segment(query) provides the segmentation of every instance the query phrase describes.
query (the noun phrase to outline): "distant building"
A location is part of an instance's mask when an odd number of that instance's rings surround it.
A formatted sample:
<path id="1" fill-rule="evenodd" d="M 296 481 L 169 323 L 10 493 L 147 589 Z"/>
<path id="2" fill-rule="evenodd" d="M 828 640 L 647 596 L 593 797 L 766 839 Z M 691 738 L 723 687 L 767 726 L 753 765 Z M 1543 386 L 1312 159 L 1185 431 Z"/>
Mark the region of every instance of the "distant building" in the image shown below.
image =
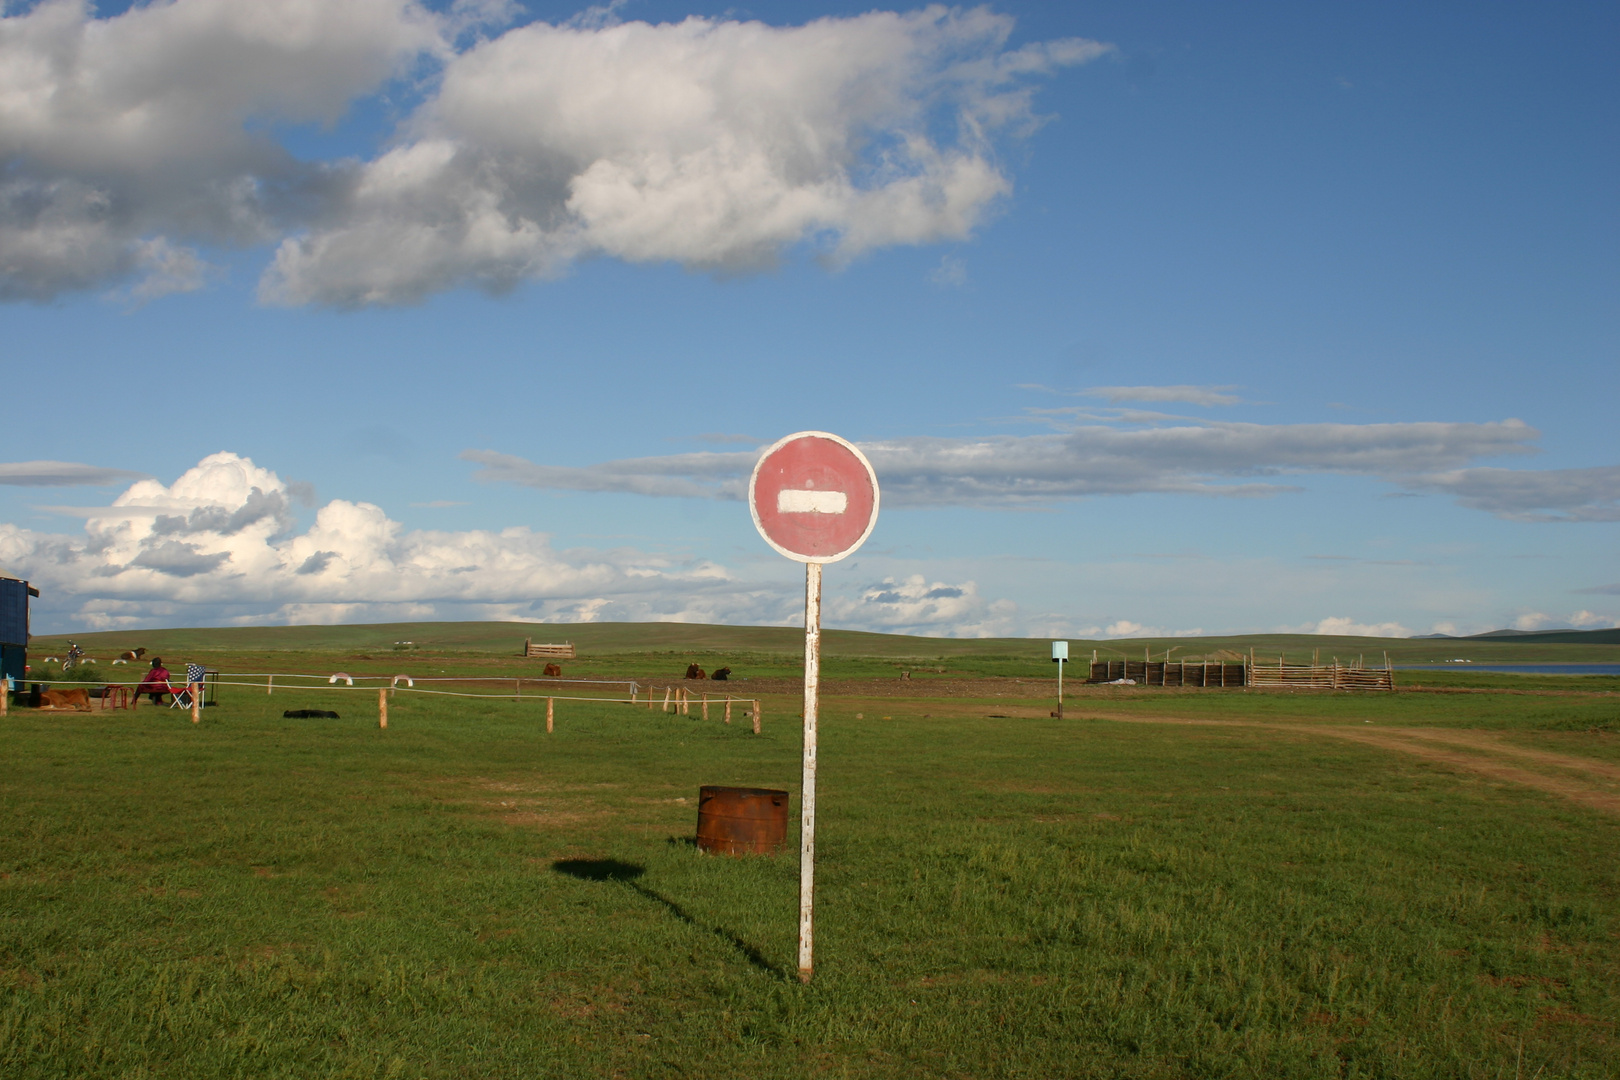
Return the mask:
<path id="1" fill-rule="evenodd" d="M 12 679 L 15 685 L 20 685 L 25 677 L 29 636 L 29 597 L 39 597 L 38 589 L 0 568 L 0 676 Z"/>

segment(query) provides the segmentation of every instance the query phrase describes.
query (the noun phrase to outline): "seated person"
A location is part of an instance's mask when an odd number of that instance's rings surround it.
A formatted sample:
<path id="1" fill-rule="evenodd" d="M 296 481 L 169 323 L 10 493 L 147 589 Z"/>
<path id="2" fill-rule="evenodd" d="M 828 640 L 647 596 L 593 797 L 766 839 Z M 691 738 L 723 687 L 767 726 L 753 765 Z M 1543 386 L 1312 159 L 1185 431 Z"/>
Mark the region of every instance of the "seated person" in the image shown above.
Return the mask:
<path id="1" fill-rule="evenodd" d="M 135 691 L 136 699 L 142 694 L 149 694 L 153 705 L 163 705 L 163 697 L 171 692 L 169 686 L 170 672 L 162 666 L 162 658 L 154 658 L 149 671 Z"/>

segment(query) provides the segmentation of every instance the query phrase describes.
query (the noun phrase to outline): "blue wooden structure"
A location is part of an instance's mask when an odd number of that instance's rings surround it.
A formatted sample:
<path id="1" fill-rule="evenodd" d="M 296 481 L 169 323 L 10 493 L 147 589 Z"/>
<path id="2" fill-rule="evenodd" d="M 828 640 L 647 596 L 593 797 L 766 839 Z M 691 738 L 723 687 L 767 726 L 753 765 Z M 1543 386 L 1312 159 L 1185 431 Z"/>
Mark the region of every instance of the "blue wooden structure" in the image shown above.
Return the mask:
<path id="1" fill-rule="evenodd" d="M 39 597 L 39 592 L 25 581 L 14 577 L 5 571 L 0 569 L 0 676 L 11 680 L 13 686 L 20 686 L 25 678 L 29 635 L 29 597 Z"/>

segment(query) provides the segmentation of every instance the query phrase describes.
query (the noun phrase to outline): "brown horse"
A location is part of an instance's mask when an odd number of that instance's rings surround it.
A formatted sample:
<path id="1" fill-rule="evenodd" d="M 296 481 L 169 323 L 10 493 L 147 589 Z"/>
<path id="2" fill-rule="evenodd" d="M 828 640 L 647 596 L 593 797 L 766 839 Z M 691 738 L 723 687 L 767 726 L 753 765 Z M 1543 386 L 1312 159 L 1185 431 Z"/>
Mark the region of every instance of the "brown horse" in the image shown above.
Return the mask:
<path id="1" fill-rule="evenodd" d="M 41 693 L 41 708 L 55 710 L 90 711 L 89 694 L 85 688 L 66 690 L 46 690 Z"/>

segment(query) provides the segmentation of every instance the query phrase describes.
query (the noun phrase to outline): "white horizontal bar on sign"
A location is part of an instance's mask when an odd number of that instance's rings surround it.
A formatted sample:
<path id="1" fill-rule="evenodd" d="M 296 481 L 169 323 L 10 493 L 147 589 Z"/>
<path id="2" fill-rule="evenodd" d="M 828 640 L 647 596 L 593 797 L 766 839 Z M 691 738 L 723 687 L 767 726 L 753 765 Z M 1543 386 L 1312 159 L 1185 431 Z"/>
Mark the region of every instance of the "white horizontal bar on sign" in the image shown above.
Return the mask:
<path id="1" fill-rule="evenodd" d="M 831 491 L 784 489 L 778 492 L 777 503 L 777 511 L 783 513 L 801 513 L 842 514 L 846 512 L 848 505 L 847 493 L 840 491 Z"/>

